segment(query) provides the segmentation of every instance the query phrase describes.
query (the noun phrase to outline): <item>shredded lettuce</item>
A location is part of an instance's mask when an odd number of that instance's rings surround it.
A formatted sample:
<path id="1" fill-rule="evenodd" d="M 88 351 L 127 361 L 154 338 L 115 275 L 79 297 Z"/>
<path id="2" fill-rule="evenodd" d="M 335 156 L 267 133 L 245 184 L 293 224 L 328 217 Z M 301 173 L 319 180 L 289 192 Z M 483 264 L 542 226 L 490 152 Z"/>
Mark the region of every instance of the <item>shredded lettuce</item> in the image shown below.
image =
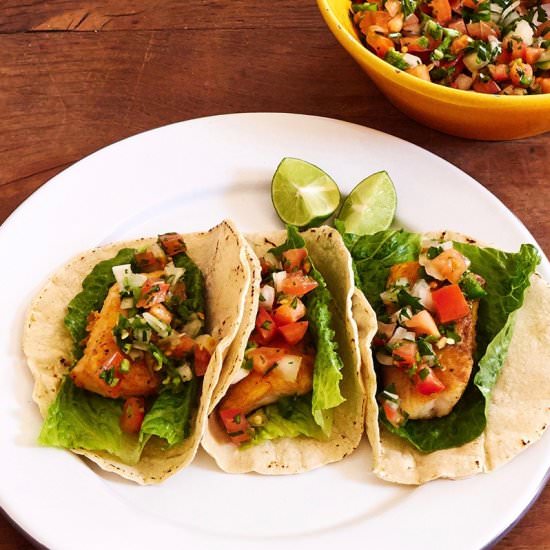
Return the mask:
<path id="1" fill-rule="evenodd" d="M 414 447 L 423 452 L 428 452 L 460 446 L 478 437 L 486 427 L 486 411 L 492 391 L 504 362 L 513 332 L 515 312 L 523 303 L 524 292 L 529 285 L 529 279 L 541 259 L 533 245 L 522 245 L 518 253 L 508 253 L 490 248 L 480 248 L 470 244 L 456 242 L 453 246 L 471 260 L 470 269 L 485 279 L 487 296 L 481 297 L 476 330 L 477 344 L 475 374 L 464 394 L 451 413 L 445 417 L 426 420 L 410 420 L 398 428 L 389 423 L 381 410 L 380 419 L 389 431 L 409 441 Z M 420 248 L 420 235 L 403 231 L 388 230 L 371 235 L 363 236 L 344 235 L 344 240 L 353 258 L 359 286 L 378 313 L 382 313 L 383 309 L 379 295 L 384 289 L 391 265 L 417 259 Z"/>

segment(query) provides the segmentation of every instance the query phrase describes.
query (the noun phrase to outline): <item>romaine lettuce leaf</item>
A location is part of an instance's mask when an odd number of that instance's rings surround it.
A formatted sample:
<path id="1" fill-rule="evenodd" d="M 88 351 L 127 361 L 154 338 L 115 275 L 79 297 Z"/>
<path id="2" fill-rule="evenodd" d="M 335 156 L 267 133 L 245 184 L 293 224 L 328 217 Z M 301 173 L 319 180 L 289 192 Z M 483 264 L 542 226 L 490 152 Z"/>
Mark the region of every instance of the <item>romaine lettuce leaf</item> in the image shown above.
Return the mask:
<path id="1" fill-rule="evenodd" d="M 318 439 L 323 439 L 324 435 L 312 415 L 311 408 L 311 394 L 293 398 L 282 398 L 278 403 L 264 407 L 262 410 L 266 415 L 268 420 L 264 426 L 255 429 L 254 438 L 248 443 L 240 447 L 244 449 L 267 440 L 271 440 L 284 437 L 292 438 L 302 435 Z"/>
<path id="2" fill-rule="evenodd" d="M 68 305 L 68 312 L 64 319 L 64 323 L 70 334 L 75 344 L 74 354 L 78 357 L 82 356 L 82 349 L 81 342 L 86 336 L 86 328 L 88 315 L 93 311 L 100 310 L 110 288 L 114 284 L 115 280 L 112 270 L 114 266 L 131 263 L 136 252 L 134 249 L 124 248 L 119 251 L 116 256 L 110 259 L 99 262 L 86 277 L 83 281 L 82 286 L 82 291 L 74 297 Z"/>
<path id="3" fill-rule="evenodd" d="M 101 396 L 76 387 L 70 378 L 66 377 L 55 400 L 49 409 L 39 437 L 39 443 L 43 445 L 66 448 L 83 449 L 95 451 L 105 451 L 119 458 L 127 464 L 136 464 L 149 437 L 141 437 L 127 434 L 121 430 L 119 422 L 123 404 L 123 400 L 108 399 Z"/>
<path id="4" fill-rule="evenodd" d="M 490 248 L 483 249 L 470 244 L 455 243 L 455 248 L 471 260 L 470 269 L 485 279 L 487 296 L 481 299 L 476 330 L 477 345 L 475 375 L 461 399 L 450 414 L 445 417 L 426 420 L 411 420 L 397 429 L 386 420 L 381 409 L 380 420 L 391 432 L 406 439 L 420 451 L 427 452 L 459 446 L 473 440 L 483 432 L 486 422 L 485 412 L 495 383 L 504 362 L 513 331 L 514 312 L 522 305 L 525 290 L 529 285 L 529 279 L 541 259 L 532 245 L 522 245 L 518 253 L 508 253 Z M 389 269 L 395 263 L 416 260 L 420 245 L 420 235 L 403 231 L 388 230 L 377 234 L 358 237 L 346 235 L 344 239 L 354 260 L 360 287 L 377 311 L 381 312 L 380 293 L 384 291 Z"/>

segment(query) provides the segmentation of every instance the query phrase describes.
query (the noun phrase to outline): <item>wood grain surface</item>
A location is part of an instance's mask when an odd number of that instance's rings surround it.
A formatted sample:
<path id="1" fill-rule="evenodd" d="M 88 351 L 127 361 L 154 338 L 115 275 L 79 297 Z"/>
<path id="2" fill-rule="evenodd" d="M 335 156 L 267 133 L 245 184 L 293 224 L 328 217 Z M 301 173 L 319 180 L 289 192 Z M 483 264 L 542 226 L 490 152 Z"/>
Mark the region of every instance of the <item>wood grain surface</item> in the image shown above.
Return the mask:
<path id="1" fill-rule="evenodd" d="M 0 11 L 0 222 L 4 221 L 23 200 L 54 175 L 91 152 L 130 135 L 168 123 L 215 114 L 250 111 L 292 112 L 320 115 L 355 122 L 390 133 L 424 147 L 466 171 L 502 200 L 529 228 L 547 255 L 550 251 L 550 134 L 512 142 L 481 143 L 447 136 L 417 124 L 393 108 L 326 29 L 313 0 L 278 0 L 274 2 L 252 2 L 248 0 L 101 0 L 91 1 L 61 0 L 1 0 Z M 528 514 L 495 547 L 499 549 L 550 549 L 550 488 L 546 488 Z M 0 550 L 29 549 L 34 547 L 4 517 L 0 516 Z"/>

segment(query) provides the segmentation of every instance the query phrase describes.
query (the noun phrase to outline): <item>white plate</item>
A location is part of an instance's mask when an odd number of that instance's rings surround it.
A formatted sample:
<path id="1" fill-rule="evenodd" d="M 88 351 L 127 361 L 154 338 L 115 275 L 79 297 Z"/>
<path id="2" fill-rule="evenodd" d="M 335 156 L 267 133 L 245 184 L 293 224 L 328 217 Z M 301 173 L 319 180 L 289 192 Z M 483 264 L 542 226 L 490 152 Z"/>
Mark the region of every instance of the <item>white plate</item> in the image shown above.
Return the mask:
<path id="1" fill-rule="evenodd" d="M 272 114 L 242 114 L 193 120 L 144 133 L 101 150 L 64 171 L 28 199 L 5 223 L 0 232 L 2 310 L 0 329 L 0 505 L 32 537 L 51 548 L 122 548 L 145 549 L 166 547 L 247 549 L 274 548 L 290 543 L 292 548 L 322 550 L 380 543 L 386 548 L 479 548 L 489 543 L 511 525 L 537 495 L 550 465 L 550 439 L 548 435 L 498 472 L 460 481 L 436 481 L 417 489 L 384 483 L 370 473 L 370 457 L 366 443 L 344 461 L 300 476 L 274 477 L 225 474 L 217 470 L 212 460 L 201 452 L 193 465 L 156 487 L 141 487 L 98 471 L 68 452 L 35 446 L 41 421 L 31 398 L 32 381 L 19 348 L 23 316 L 31 298 L 52 271 L 77 252 L 109 241 L 173 230 L 182 232 L 206 228 L 229 216 L 246 232 L 280 227 L 269 198 L 270 177 L 282 156 L 298 156 L 321 166 L 337 180 L 345 193 L 368 174 L 386 168 L 397 186 L 399 203 L 397 223 L 413 230 L 452 228 L 510 250 L 534 239 L 524 226 L 490 193 L 457 168 L 417 147 L 377 131 L 334 120 L 296 115 Z M 541 270 L 549 279 L 550 268 L 546 259 Z"/>

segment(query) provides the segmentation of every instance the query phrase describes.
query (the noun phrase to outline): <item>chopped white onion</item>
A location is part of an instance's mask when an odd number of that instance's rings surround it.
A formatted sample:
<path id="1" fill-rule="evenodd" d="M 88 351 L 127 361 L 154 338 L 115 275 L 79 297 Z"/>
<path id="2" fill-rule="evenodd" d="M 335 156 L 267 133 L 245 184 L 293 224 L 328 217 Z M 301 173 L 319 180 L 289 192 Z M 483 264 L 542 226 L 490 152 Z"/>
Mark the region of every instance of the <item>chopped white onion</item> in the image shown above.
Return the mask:
<path id="1" fill-rule="evenodd" d="M 208 334 L 204 334 L 196 337 L 195 341 L 198 346 L 203 348 L 207 350 L 211 354 L 213 354 L 216 347 L 217 342 L 215 338 Z"/>
<path id="2" fill-rule="evenodd" d="M 143 286 L 148 277 L 142 274 L 137 274 L 133 273 L 130 264 L 122 264 L 124 265 L 114 266 L 112 268 L 113 275 L 115 276 L 116 281 L 121 289 L 125 289 L 138 288 Z"/>
<path id="3" fill-rule="evenodd" d="M 176 267 L 172 261 L 167 263 L 165 267 L 164 271 L 167 276 L 172 287 L 176 284 L 181 277 L 185 274 L 185 268 L 180 267 Z"/>
<path id="4" fill-rule="evenodd" d="M 396 327 L 396 323 L 386 323 L 378 322 L 378 334 L 379 334 L 383 336 L 389 340 L 392 336 L 394 332 Z"/>
<path id="5" fill-rule="evenodd" d="M 189 320 L 184 326 L 183 329 L 184 333 L 193 338 L 197 336 L 201 330 L 203 326 L 203 321 L 195 315 L 192 315 Z"/>
<path id="6" fill-rule="evenodd" d="M 281 292 L 281 290 L 283 282 L 287 277 L 287 272 L 285 271 L 278 271 L 280 272 L 276 272 L 272 275 L 275 288 L 277 292 Z"/>
<path id="7" fill-rule="evenodd" d="M 406 329 L 402 327 L 397 327 L 392 337 L 387 344 L 392 345 L 402 340 L 415 341 L 415 333 L 411 332 Z"/>
<path id="8" fill-rule="evenodd" d="M 275 297 L 275 289 L 270 285 L 264 285 L 260 290 L 260 296 L 259 305 L 267 310 L 271 311 L 274 303 Z"/>
<path id="9" fill-rule="evenodd" d="M 180 366 L 176 369 L 181 378 L 183 382 L 187 382 L 193 378 L 193 373 L 191 368 L 189 364 L 188 363 L 184 363 L 184 364 Z"/>
<path id="10" fill-rule="evenodd" d="M 149 326 L 162 337 L 167 337 L 171 331 L 171 326 L 167 325 L 148 312 L 144 312 L 143 317 Z"/>
<path id="11" fill-rule="evenodd" d="M 379 363 L 385 366 L 392 366 L 393 362 L 392 357 L 380 351 L 379 351 L 377 352 L 376 353 L 376 358 Z"/>
<path id="12" fill-rule="evenodd" d="M 428 283 L 423 279 L 419 279 L 413 286 L 411 290 L 411 295 L 419 299 L 421 305 L 430 311 L 434 311 L 433 301 L 432 297 L 431 290 Z"/>
<path id="13" fill-rule="evenodd" d="M 276 368 L 280 375 L 287 381 L 292 382 L 296 381 L 302 360 L 302 356 L 290 355 L 285 355 L 282 359 L 278 360 Z"/>
<path id="14" fill-rule="evenodd" d="M 134 306 L 134 300 L 132 297 L 128 296 L 121 299 L 120 308 L 124 310 L 133 308 Z"/>
<path id="15" fill-rule="evenodd" d="M 531 46 L 533 42 L 534 31 L 526 20 L 521 19 L 516 25 L 513 34 L 521 38 L 521 39 L 527 46 Z"/>
<path id="16" fill-rule="evenodd" d="M 422 64 L 422 60 L 418 57 L 409 53 L 404 53 L 403 56 L 404 61 L 410 66 L 408 67 L 414 67 L 418 66 Z"/>

